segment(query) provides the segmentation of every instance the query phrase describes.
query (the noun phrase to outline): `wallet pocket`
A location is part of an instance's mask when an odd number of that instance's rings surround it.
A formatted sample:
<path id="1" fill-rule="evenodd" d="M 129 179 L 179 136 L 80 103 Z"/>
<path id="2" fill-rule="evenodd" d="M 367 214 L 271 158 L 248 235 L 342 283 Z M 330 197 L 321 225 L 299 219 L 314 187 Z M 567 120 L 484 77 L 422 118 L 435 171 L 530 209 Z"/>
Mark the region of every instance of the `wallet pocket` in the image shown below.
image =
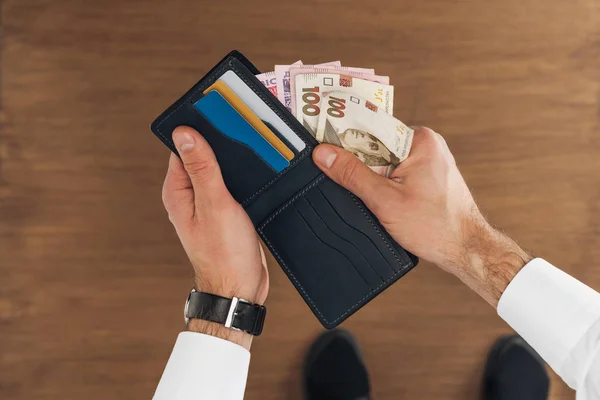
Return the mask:
<path id="1" fill-rule="evenodd" d="M 275 191 L 278 198 L 273 198 L 274 208 L 313 179 L 320 171 L 311 163 L 306 163 L 314 144 L 314 138 L 299 125 L 298 121 L 286 115 L 287 111 L 276 99 L 268 99 L 272 95 L 254 76 L 254 69 L 238 52 L 234 52 L 226 57 L 190 90 L 156 119 L 151 125 L 151 129 L 174 153 L 178 154 L 171 138 L 172 132 L 177 126 L 186 125 L 195 128 L 208 141 L 217 157 L 225 183 L 234 198 L 246 209 L 267 191 L 271 194 L 264 197 L 268 199 Z M 294 134 L 305 147 L 302 151 L 297 152 L 287 167 L 278 173 L 273 169 L 250 147 L 223 134 L 214 126 L 194 107 L 194 103 L 204 97 L 203 92 L 216 82 L 221 76 L 232 71 L 256 95 L 259 100 L 264 102 L 271 110 Z M 256 217 L 263 215 L 265 208 L 260 206 Z M 272 131 L 281 138 L 281 133 L 273 128 Z M 276 190 L 268 191 L 273 185 Z M 288 174 L 295 178 L 287 179 Z M 285 197 L 288 191 L 290 196 Z"/>
<path id="2" fill-rule="evenodd" d="M 413 267 L 413 263 L 409 258 L 395 251 L 388 234 L 380 229 L 362 203 L 347 191 L 329 180 L 325 175 L 321 175 L 277 210 L 257 228 L 263 239 L 288 276 L 324 326 L 329 328 L 334 327 Z"/>
<path id="3" fill-rule="evenodd" d="M 277 177 L 277 173 L 270 167 L 248 146 L 225 135 L 216 128 L 199 112 L 195 108 L 190 100 L 173 112 L 173 114 L 156 129 L 164 141 L 172 146 L 172 150 L 176 151 L 172 141 L 171 134 L 178 125 L 187 125 L 197 130 L 209 143 L 216 157 L 222 173 L 225 184 L 232 195 L 238 202 L 242 202 L 270 181 Z"/>

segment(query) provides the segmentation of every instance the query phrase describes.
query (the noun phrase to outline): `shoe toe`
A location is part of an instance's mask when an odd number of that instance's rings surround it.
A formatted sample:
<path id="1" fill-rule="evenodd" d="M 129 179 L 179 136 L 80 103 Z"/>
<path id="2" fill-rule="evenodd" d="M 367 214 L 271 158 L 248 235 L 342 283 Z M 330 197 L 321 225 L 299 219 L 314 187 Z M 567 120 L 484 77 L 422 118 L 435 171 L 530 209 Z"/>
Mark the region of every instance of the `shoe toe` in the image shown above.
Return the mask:
<path id="1" fill-rule="evenodd" d="M 305 385 L 309 399 L 352 399 L 367 398 L 370 389 L 369 385 L 368 374 L 362 359 L 359 348 L 354 339 L 347 331 L 337 330 L 327 332 L 317 339 L 311 348 L 307 357 L 305 368 Z"/>
<path id="2" fill-rule="evenodd" d="M 486 369 L 484 387 L 487 400 L 545 400 L 548 394 L 549 380 L 544 364 L 539 356 L 523 339 L 517 336 L 510 336 L 502 339 L 495 345 L 490 355 Z"/>

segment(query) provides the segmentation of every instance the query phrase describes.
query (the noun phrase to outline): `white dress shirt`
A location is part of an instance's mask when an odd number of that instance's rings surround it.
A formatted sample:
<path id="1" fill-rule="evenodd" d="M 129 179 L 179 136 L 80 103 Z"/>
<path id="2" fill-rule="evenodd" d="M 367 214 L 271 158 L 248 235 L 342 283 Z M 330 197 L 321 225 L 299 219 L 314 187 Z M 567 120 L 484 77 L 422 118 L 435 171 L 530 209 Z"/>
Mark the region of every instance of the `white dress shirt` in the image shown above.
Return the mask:
<path id="1" fill-rule="evenodd" d="M 600 400 L 600 294 L 543 260 L 538 258 L 527 264 L 515 277 L 506 289 L 499 302 L 498 314 L 529 343 L 569 386 L 576 390 L 578 400 Z M 153 400 L 183 400 L 200 399 L 223 400 L 242 400 L 249 366 L 250 353 L 242 347 L 222 339 L 197 333 L 181 332 L 154 396 Z"/>
<path id="2" fill-rule="evenodd" d="M 549 365 L 570 387 L 577 390 L 577 400 L 600 400 L 600 294 L 542 259 L 537 258 L 531 261 L 518 273 L 505 290 L 498 304 L 498 314 L 518 333 L 528 342 Z"/>

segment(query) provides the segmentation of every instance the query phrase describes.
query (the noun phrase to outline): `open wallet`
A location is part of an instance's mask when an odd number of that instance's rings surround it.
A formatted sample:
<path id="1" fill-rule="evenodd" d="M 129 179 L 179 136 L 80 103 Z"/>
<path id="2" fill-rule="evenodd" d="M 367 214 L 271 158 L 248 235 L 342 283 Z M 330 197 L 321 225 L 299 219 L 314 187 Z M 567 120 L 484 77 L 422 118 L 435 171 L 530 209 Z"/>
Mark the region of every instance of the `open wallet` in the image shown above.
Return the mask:
<path id="1" fill-rule="evenodd" d="M 226 185 L 232 195 L 244 208 L 264 242 L 305 301 L 325 328 L 334 328 L 414 267 L 419 259 L 406 251 L 392 239 L 376 218 L 357 197 L 328 178 L 313 162 L 311 154 L 318 142 L 255 76 L 261 72 L 240 53 L 233 50 L 185 94 L 158 117 L 151 125 L 152 132 L 170 149 L 177 154 L 171 135 L 177 126 L 184 125 L 194 128 L 207 140 L 216 155 Z"/>

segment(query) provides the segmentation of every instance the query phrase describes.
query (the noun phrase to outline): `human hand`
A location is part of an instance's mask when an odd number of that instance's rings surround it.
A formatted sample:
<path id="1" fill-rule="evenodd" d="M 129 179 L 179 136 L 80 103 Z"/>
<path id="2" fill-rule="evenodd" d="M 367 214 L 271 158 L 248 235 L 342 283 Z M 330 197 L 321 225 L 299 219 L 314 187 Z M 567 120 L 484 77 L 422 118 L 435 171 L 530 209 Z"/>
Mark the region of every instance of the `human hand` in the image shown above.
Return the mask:
<path id="1" fill-rule="evenodd" d="M 389 178 L 382 177 L 371 170 L 352 154 L 339 147 L 328 145 L 318 145 L 313 154 L 314 162 L 334 181 L 357 195 L 376 216 L 393 238 L 407 250 L 421 258 L 434 263 L 443 269 L 457 276 L 492 305 L 496 306 L 501 294 L 517 272 L 532 258 L 512 240 L 492 227 L 481 214 L 466 184 L 444 139 L 430 128 L 418 127 L 415 132 L 410 156 L 395 169 Z"/>
<path id="2" fill-rule="evenodd" d="M 173 140 L 182 159 L 171 153 L 167 175 L 164 183 L 162 196 L 165 207 L 194 269 L 196 290 L 231 298 L 235 296 L 262 305 L 268 295 L 269 281 L 264 253 L 252 223 L 241 205 L 235 201 L 225 186 L 216 158 L 210 146 L 202 136 L 191 127 L 177 127 L 173 134 Z M 214 323 L 200 320 L 191 320 L 189 330 L 207 333 L 231 340 L 249 349 L 252 335 L 226 328 Z"/>

